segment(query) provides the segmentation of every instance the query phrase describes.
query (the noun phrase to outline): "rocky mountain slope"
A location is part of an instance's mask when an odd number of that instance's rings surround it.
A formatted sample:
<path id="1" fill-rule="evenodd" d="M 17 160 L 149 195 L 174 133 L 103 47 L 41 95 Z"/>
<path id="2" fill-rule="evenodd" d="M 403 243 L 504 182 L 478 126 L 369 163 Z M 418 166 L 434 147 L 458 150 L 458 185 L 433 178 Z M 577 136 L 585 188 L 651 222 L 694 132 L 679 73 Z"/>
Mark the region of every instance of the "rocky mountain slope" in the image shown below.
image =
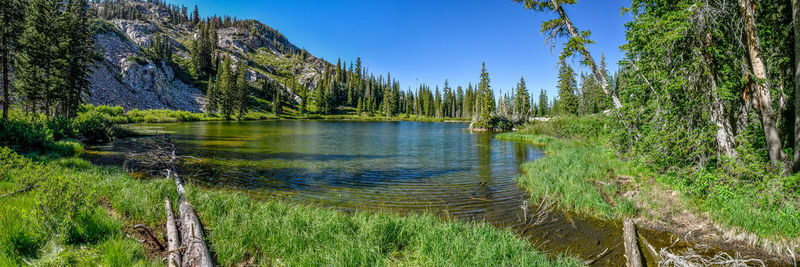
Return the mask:
<path id="1" fill-rule="evenodd" d="M 95 65 L 91 77 L 91 93 L 88 101 L 93 104 L 119 105 L 127 109 L 174 109 L 198 112 L 203 111 L 205 105 L 204 92 L 188 74 L 189 66 L 180 62 L 190 62 L 192 44 L 198 33 L 190 23 L 173 24 L 170 20 L 169 11 L 156 4 L 135 0 L 130 0 L 122 3 L 140 14 L 137 20 L 113 19 L 99 19 L 95 22 L 96 30 L 95 41 L 97 50 L 102 57 Z M 234 62 L 245 61 L 249 67 L 247 78 L 255 86 L 265 79 L 278 81 L 282 87 L 282 93 L 290 99 L 300 101 L 294 89 L 283 85 L 286 80 L 293 76 L 299 83 L 314 89 L 323 72 L 329 63 L 310 54 L 291 43 L 279 32 L 257 21 L 249 21 L 250 30 L 239 27 L 226 27 L 218 29 L 218 49 L 217 56 L 230 56 Z M 176 64 L 167 65 L 162 62 L 154 62 L 145 57 L 144 50 L 150 47 L 152 38 L 157 35 L 168 38 L 173 48 L 173 60 Z M 105 3 L 93 4 L 98 11 L 107 8 Z"/>

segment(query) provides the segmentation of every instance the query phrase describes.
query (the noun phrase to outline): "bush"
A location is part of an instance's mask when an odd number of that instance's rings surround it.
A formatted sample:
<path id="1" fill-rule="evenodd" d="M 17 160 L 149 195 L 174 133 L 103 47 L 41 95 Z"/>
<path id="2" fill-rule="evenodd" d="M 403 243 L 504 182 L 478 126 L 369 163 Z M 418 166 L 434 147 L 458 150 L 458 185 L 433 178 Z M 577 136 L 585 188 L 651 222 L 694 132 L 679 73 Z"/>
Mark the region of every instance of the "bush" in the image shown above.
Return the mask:
<path id="1" fill-rule="evenodd" d="M 5 146 L 24 153 L 41 151 L 46 144 L 53 142 L 53 131 L 43 121 L 35 120 L 30 121 L 11 119 L 13 120 L 0 120 L 0 146 Z"/>
<path id="2" fill-rule="evenodd" d="M 71 176 L 70 173 L 58 172 L 50 172 L 45 174 L 37 184 L 35 195 L 38 202 L 36 203 L 37 213 L 45 224 L 52 230 L 60 233 L 70 230 L 79 220 L 83 213 L 89 212 L 88 207 L 91 207 L 93 196 L 92 187 L 83 180 Z"/>

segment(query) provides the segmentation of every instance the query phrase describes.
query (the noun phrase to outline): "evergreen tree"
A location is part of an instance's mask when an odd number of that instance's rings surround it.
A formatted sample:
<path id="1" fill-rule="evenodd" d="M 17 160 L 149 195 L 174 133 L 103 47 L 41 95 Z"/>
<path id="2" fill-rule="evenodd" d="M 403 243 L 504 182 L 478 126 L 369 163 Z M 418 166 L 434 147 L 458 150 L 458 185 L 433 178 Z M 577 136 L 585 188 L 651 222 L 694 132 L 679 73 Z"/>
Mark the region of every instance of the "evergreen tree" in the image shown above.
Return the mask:
<path id="1" fill-rule="evenodd" d="M 25 12 L 25 2 L 21 0 L 4 0 L 0 2 L 0 63 L 2 70 L 2 91 L 3 99 L 0 103 L 3 107 L 3 113 L 2 118 L 7 120 L 9 111 L 11 90 L 10 75 L 10 71 L 15 61 L 15 53 L 11 52 L 18 48 L 18 39 L 25 26 L 25 22 L 24 18 Z"/>
<path id="2" fill-rule="evenodd" d="M 574 70 L 562 60 L 560 63 L 559 76 L 558 75 L 559 104 L 557 107 L 559 114 L 572 115 L 577 114 L 579 104 L 575 92 L 577 89 L 577 84 Z"/>
<path id="3" fill-rule="evenodd" d="M 281 112 L 281 97 L 280 88 L 278 87 L 276 87 L 276 92 L 274 93 L 272 105 L 273 112 L 275 115 L 276 116 L 280 116 Z"/>
<path id="4" fill-rule="evenodd" d="M 480 95 L 480 101 L 479 120 L 487 124 L 495 109 L 495 100 L 490 85 L 490 78 L 485 66 L 485 61 L 482 65 L 482 68 L 480 78 L 480 82 L 478 86 L 478 90 Z"/>
<path id="5" fill-rule="evenodd" d="M 543 89 L 542 88 L 540 93 L 539 100 L 539 105 L 538 103 L 539 110 L 538 114 L 543 117 L 548 115 L 548 98 L 545 90 Z"/>
<path id="6" fill-rule="evenodd" d="M 221 115 L 226 119 L 230 119 L 234 112 L 235 108 L 235 80 L 231 69 L 232 61 L 229 57 L 226 57 L 219 71 L 217 83 L 217 88 L 219 95 L 219 107 Z"/>
<path id="7" fill-rule="evenodd" d="M 192 24 L 193 26 L 197 26 L 200 22 L 200 19 L 198 7 L 196 4 L 192 13 Z"/>
<path id="8" fill-rule="evenodd" d="M 204 78 L 212 72 L 212 57 L 214 46 L 210 30 L 210 26 L 207 24 L 200 24 L 198 37 L 193 42 L 191 59 L 194 73 L 199 78 Z"/>
<path id="9" fill-rule="evenodd" d="M 246 65 L 242 61 L 238 66 L 238 73 L 236 78 L 235 93 L 235 97 L 236 107 L 238 110 L 238 115 L 237 119 L 241 120 L 246 114 L 249 108 L 249 102 L 251 89 L 249 84 L 247 80 L 247 69 Z"/>
<path id="10" fill-rule="evenodd" d="M 216 113 L 219 107 L 219 100 L 217 87 L 212 78 L 210 76 L 208 82 L 207 88 L 208 86 L 206 97 L 206 108 L 205 108 L 207 113 Z"/>
<path id="11" fill-rule="evenodd" d="M 64 75 L 67 63 L 63 56 L 66 52 L 61 42 L 64 31 L 65 20 L 59 14 L 64 7 L 62 1 L 56 0 L 30 0 L 25 29 L 20 38 L 19 63 L 14 71 L 17 85 L 23 92 L 22 96 L 27 103 L 30 112 L 36 112 L 43 109 L 46 116 L 50 116 L 57 97 L 61 96 L 60 91 L 65 85 Z"/>
<path id="12" fill-rule="evenodd" d="M 384 89 L 383 98 L 383 105 L 384 113 L 386 117 L 392 117 L 393 115 L 393 110 L 392 106 L 393 106 L 392 90 L 391 85 L 387 85 Z M 391 79 L 390 73 L 387 77 L 387 79 Z"/>
<path id="13" fill-rule="evenodd" d="M 66 85 L 66 91 L 62 94 L 61 115 L 68 117 L 75 117 L 80 104 L 84 96 L 89 94 L 91 67 L 99 56 L 94 49 L 93 33 L 91 30 L 88 14 L 89 6 L 88 0 L 70 0 L 67 9 L 63 14 L 65 20 L 66 46 L 66 59 L 67 65 L 65 81 Z"/>
<path id="14" fill-rule="evenodd" d="M 530 98 L 525 81 L 523 76 L 520 80 L 516 87 L 516 95 L 514 105 L 515 111 L 515 115 L 520 116 L 527 116 L 530 107 Z"/>

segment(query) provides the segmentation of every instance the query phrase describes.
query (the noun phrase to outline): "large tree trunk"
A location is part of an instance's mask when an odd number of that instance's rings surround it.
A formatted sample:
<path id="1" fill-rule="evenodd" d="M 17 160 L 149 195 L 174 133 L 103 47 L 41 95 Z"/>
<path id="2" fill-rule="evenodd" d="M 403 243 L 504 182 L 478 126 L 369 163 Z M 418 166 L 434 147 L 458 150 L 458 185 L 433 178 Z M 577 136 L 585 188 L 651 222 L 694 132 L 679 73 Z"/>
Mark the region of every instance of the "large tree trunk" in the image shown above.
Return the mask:
<path id="1" fill-rule="evenodd" d="M 794 29 L 794 48 L 795 62 L 794 76 L 795 81 L 794 85 L 795 109 L 794 136 L 794 148 L 793 167 L 794 171 L 800 170 L 800 3 L 796 0 L 792 0 L 793 25 Z"/>
<path id="2" fill-rule="evenodd" d="M 621 108 L 622 104 L 616 93 L 609 90 L 609 84 L 606 78 L 606 74 L 601 71 L 587 49 L 582 44 L 578 49 L 584 58 L 585 64 L 591 68 L 594 76 L 600 85 L 604 92 L 612 97 L 613 104 L 615 109 Z M 574 38 L 581 38 L 580 34 L 577 29 L 566 14 L 561 5 L 555 1 L 551 1 L 554 8 L 564 22 L 570 35 Z"/>
<path id="3" fill-rule="evenodd" d="M 756 80 L 751 83 L 751 96 L 754 108 L 759 112 L 768 148 L 769 157 L 772 164 L 777 167 L 782 165 L 785 155 L 782 150 L 782 146 L 775 119 L 774 111 L 772 106 L 766 67 L 762 55 L 759 38 L 757 32 L 753 7 L 749 0 L 738 0 L 739 5 L 742 13 L 744 25 L 747 48 L 752 70 Z"/>

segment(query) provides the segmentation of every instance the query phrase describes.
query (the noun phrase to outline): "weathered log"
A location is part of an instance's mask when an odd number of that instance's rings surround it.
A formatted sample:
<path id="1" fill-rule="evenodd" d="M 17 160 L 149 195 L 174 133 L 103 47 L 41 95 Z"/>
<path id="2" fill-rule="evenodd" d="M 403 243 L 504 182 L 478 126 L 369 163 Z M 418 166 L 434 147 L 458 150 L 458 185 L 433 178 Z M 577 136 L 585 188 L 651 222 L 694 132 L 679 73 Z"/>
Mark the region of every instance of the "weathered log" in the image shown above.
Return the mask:
<path id="1" fill-rule="evenodd" d="M 626 219 L 623 223 L 623 232 L 625 252 L 628 267 L 642 267 L 642 259 L 638 243 L 636 231 L 636 227 L 634 223 L 631 219 Z"/>
<path id="2" fill-rule="evenodd" d="M 196 214 L 193 206 L 187 201 L 182 201 L 179 205 L 179 211 L 182 223 L 180 228 L 182 245 L 185 249 L 183 257 L 183 266 L 200 266 L 204 267 L 209 266 L 213 266 L 209 251 L 204 241 L 203 236 L 202 226 L 197 215 Z"/>
<path id="3" fill-rule="evenodd" d="M 180 247 L 180 240 L 178 230 L 176 225 L 171 203 L 168 198 L 165 198 L 165 207 L 167 219 L 166 225 L 166 229 L 168 248 L 168 257 L 167 259 L 169 267 L 180 267 L 182 262 L 181 258 Z"/>

